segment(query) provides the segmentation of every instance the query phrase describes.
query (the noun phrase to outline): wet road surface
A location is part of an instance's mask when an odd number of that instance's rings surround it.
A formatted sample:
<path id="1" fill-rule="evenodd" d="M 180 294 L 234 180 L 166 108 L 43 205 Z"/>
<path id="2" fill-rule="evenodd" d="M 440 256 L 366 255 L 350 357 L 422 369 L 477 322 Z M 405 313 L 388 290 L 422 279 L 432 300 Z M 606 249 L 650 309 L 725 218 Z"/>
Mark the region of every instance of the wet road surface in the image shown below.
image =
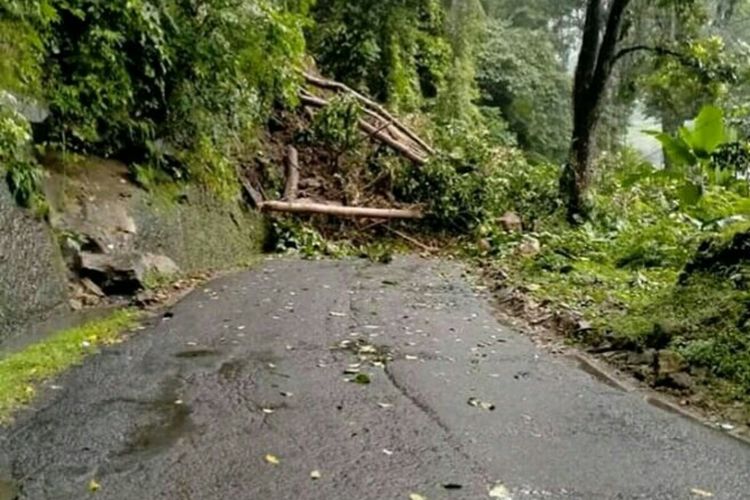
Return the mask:
<path id="1" fill-rule="evenodd" d="M 408 257 L 386 266 L 359 261 L 328 262 L 270 261 L 255 270 L 219 279 L 202 287 L 124 343 L 109 348 L 48 385 L 35 409 L 19 416 L 13 428 L 0 430 L 0 498 L 43 499 L 410 499 L 482 499 L 750 499 L 750 447 L 720 433 L 648 405 L 639 394 L 621 392 L 599 382 L 570 363 L 539 350 L 527 338 L 497 323 L 488 302 L 471 291 L 457 265 Z"/>

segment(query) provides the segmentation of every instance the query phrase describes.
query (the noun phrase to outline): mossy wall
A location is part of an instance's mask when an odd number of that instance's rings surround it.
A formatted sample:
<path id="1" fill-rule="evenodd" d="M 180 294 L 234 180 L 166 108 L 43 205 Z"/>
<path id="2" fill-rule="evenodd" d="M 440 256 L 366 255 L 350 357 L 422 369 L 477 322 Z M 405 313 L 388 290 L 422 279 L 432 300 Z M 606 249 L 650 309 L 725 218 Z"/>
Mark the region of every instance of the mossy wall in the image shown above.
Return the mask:
<path id="1" fill-rule="evenodd" d="M 262 251 L 266 236 L 265 221 L 260 214 L 247 208 L 240 200 L 225 200 L 195 186 L 179 186 L 177 197 L 172 189 L 169 195 L 149 192 L 131 184 L 126 166 L 116 162 L 80 157 L 75 164 L 48 164 L 45 191 L 50 207 L 49 223 L 36 218 L 28 211 L 17 207 L 4 182 L 0 182 L 0 344 L 8 338 L 22 336 L 29 330 L 28 326 L 47 319 L 56 308 L 65 311 L 68 307 L 68 280 L 72 274 L 66 267 L 63 256 L 61 236 L 96 240 L 106 253 L 145 252 L 167 256 L 173 260 L 184 273 L 239 268 L 252 263 Z"/>

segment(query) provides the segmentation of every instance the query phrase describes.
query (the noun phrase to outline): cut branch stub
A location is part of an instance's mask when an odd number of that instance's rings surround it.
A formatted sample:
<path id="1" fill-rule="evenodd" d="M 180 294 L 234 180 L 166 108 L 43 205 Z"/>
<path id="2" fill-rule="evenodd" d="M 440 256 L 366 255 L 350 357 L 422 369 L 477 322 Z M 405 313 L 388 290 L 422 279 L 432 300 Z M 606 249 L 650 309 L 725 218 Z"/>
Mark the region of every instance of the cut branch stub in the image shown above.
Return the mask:
<path id="1" fill-rule="evenodd" d="M 293 146 L 289 145 L 287 148 L 285 159 L 285 173 L 286 181 L 284 193 L 284 199 L 288 201 L 293 201 L 298 197 L 299 175 L 299 157 L 297 149 Z"/>

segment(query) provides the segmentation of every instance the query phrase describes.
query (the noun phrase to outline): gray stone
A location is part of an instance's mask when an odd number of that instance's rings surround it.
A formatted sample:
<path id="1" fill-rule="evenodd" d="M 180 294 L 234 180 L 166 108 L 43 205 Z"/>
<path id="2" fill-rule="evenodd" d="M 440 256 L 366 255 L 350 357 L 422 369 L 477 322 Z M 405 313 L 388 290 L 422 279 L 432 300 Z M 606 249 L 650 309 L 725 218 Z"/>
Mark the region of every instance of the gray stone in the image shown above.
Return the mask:
<path id="1" fill-rule="evenodd" d="M 539 240 L 535 238 L 527 236 L 523 240 L 518 246 L 518 250 L 521 254 L 521 255 L 529 257 L 537 255 L 541 252 L 541 244 Z"/>
<path id="2" fill-rule="evenodd" d="M 668 376 L 685 370 L 687 366 L 683 357 L 677 352 L 669 350 L 660 350 L 657 355 L 657 369 L 659 376 Z"/>
<path id="3" fill-rule="evenodd" d="M 149 276 L 170 277 L 179 273 L 179 267 L 168 257 L 161 255 L 134 253 L 120 254 L 99 254 L 87 252 L 80 252 L 78 260 L 78 268 L 80 273 L 85 279 L 89 279 L 107 293 L 119 295 L 131 295 L 146 287 Z"/>
<path id="4" fill-rule="evenodd" d="M 647 349 L 641 352 L 629 352 L 625 362 L 629 365 L 644 365 L 651 366 L 655 363 L 656 351 L 652 349 Z"/>
<path id="5" fill-rule="evenodd" d="M 497 220 L 498 222 L 503 229 L 507 232 L 522 232 L 523 227 L 522 223 L 522 219 L 516 213 L 512 212 L 507 212 Z"/>

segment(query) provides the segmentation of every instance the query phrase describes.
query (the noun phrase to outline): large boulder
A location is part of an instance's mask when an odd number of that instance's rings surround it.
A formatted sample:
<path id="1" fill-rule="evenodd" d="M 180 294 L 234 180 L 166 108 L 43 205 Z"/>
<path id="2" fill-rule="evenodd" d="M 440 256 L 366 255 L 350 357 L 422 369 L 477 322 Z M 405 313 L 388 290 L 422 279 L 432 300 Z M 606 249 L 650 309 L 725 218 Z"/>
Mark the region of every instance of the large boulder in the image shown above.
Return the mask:
<path id="1" fill-rule="evenodd" d="M 81 252 L 78 257 L 78 271 L 81 276 L 89 279 L 108 294 L 117 295 L 132 295 L 144 288 L 148 287 L 151 280 L 174 277 L 180 271 L 178 266 L 167 256 L 145 253 L 105 254 L 86 252 Z"/>

